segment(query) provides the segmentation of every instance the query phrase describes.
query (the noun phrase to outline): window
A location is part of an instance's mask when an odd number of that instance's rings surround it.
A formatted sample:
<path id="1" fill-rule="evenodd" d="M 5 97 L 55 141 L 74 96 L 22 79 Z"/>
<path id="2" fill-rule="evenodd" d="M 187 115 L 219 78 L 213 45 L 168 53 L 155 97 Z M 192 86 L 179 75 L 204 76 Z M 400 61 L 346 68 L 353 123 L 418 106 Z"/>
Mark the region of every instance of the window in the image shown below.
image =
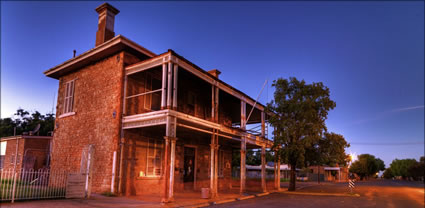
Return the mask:
<path id="1" fill-rule="evenodd" d="M 162 174 L 162 151 L 163 145 L 161 140 L 153 139 L 148 139 L 147 156 L 146 172 L 146 176 L 150 177 L 159 176 Z"/>
<path id="2" fill-rule="evenodd" d="M 147 110 L 159 110 L 160 108 L 160 94 L 156 93 L 148 93 L 150 94 L 146 94 L 144 102 L 144 108 Z M 151 73 L 147 73 L 145 78 L 145 82 L 144 84 L 145 88 L 145 92 L 149 92 L 154 90 L 161 89 L 162 85 L 161 81 L 153 76 Z"/>
<path id="3" fill-rule="evenodd" d="M 69 113 L 73 112 L 73 108 L 74 94 L 75 80 L 73 80 L 68 82 L 67 81 L 65 89 L 64 106 L 63 113 Z"/>
<path id="4" fill-rule="evenodd" d="M 4 163 L 6 152 L 7 141 L 3 142 L 0 142 L 0 168 L 1 170 L 4 166 Z"/>
<path id="5" fill-rule="evenodd" d="M 12 154 L 10 158 L 10 163 L 13 164 L 14 164 L 15 160 L 15 154 Z M 20 154 L 18 154 L 16 162 L 18 165 L 20 162 Z"/>
<path id="6" fill-rule="evenodd" d="M 196 94 L 192 91 L 188 91 L 187 95 L 186 99 L 187 97 L 187 112 L 185 112 L 192 115 L 196 115 L 196 110 L 195 112 L 196 106 Z"/>

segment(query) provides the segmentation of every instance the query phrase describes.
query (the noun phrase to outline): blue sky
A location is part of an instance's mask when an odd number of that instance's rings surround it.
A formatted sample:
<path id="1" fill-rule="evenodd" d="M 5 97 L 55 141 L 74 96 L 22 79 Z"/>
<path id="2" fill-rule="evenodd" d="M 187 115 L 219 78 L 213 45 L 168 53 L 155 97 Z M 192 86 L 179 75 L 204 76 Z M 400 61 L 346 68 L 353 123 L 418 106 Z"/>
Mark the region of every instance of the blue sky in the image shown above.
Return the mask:
<path id="1" fill-rule="evenodd" d="M 222 71 L 221 79 L 255 98 L 258 94 L 264 81 L 268 79 L 270 84 L 273 79 L 292 76 L 311 82 L 322 82 L 331 89 L 331 97 L 338 105 L 329 115 L 327 122 L 329 131 L 343 134 L 351 146 L 347 151 L 359 154 L 370 153 L 384 160 L 387 166 L 395 158 L 419 158 L 424 152 L 424 2 L 286 2 L 277 2 L 110 2 L 122 12 L 116 16 L 115 33 L 123 35 L 158 54 L 170 48 L 206 70 L 216 68 Z M 21 2 L 1 1 L 1 117 L 9 117 L 20 107 L 30 110 L 38 110 L 42 113 L 49 113 L 54 105 L 58 84 L 56 80 L 45 77 L 42 72 L 71 58 L 74 48 L 80 54 L 94 47 L 97 24 L 97 14 L 93 9 L 104 2 Z M 269 85 L 259 99 L 264 104 L 273 97 L 273 90 Z"/>

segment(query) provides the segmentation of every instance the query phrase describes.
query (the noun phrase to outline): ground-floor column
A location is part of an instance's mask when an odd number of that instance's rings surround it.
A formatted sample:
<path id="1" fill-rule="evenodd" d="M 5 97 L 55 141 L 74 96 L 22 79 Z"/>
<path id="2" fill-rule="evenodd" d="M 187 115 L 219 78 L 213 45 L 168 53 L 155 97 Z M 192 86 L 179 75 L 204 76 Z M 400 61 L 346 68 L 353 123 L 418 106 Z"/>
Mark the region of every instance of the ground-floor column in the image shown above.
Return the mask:
<path id="1" fill-rule="evenodd" d="M 217 176 L 218 170 L 217 171 L 218 167 L 218 137 L 216 134 L 216 130 L 213 130 L 213 133 L 211 137 L 210 152 L 211 153 L 210 158 L 210 197 L 212 198 L 216 198 L 218 195 L 217 184 L 218 174 Z"/>
<path id="2" fill-rule="evenodd" d="M 265 146 L 262 146 L 261 151 L 261 182 L 262 190 L 263 192 L 267 192 L 266 183 L 266 159 L 265 157 L 266 153 Z"/>
<path id="3" fill-rule="evenodd" d="M 168 202 L 169 190 L 169 185 L 168 180 L 170 175 L 169 162 L 169 150 L 170 138 L 166 136 L 164 138 L 165 142 L 164 147 L 164 164 L 163 168 L 164 172 L 164 177 L 163 196 L 161 201 L 164 203 Z"/>
<path id="4" fill-rule="evenodd" d="M 166 133 L 164 137 L 165 141 L 164 165 L 164 196 L 162 200 L 163 204 L 164 203 L 172 202 L 174 193 L 173 191 L 174 181 L 175 157 L 175 153 L 176 139 L 177 141 L 176 134 L 176 127 L 177 121 L 176 117 L 171 116 L 167 116 L 166 123 Z"/>
<path id="5" fill-rule="evenodd" d="M 170 148 L 170 168 L 169 173 L 170 171 L 169 182 L 169 194 L 168 201 L 173 201 L 174 199 L 174 193 L 173 189 L 174 185 L 174 178 L 175 160 L 175 152 L 176 142 L 177 138 L 173 137 L 171 137 L 170 140 L 171 141 Z"/>
<path id="6" fill-rule="evenodd" d="M 244 137 L 242 137 L 241 144 L 240 156 L 241 160 L 240 165 L 240 194 L 242 194 L 245 192 L 246 176 L 246 141 Z"/>
<path id="7" fill-rule="evenodd" d="M 341 168 L 339 168 L 338 173 L 338 178 L 339 180 L 337 181 L 341 182 Z"/>
<path id="8" fill-rule="evenodd" d="M 278 158 L 277 160 L 276 167 L 276 171 L 275 169 L 276 173 L 275 184 L 275 188 L 278 190 L 280 190 L 280 180 L 281 182 L 280 177 L 281 172 L 280 169 L 280 158 Z"/>
<path id="9" fill-rule="evenodd" d="M 215 157 L 214 166 L 215 164 L 214 173 L 214 193 L 215 197 L 218 197 L 218 151 L 219 147 L 218 143 L 218 139 L 215 141 L 217 142 L 215 146 Z"/>

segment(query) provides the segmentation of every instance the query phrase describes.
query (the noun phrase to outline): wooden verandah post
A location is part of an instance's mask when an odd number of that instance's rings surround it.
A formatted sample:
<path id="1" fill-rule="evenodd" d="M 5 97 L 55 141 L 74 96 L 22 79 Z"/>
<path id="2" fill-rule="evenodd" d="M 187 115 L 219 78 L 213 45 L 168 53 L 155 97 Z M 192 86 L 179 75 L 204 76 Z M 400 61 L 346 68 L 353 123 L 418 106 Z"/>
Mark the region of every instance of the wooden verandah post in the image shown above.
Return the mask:
<path id="1" fill-rule="evenodd" d="M 261 148 L 261 182 L 262 190 L 263 192 L 267 192 L 266 183 L 266 159 L 265 157 L 266 153 L 265 146 L 264 144 Z"/>

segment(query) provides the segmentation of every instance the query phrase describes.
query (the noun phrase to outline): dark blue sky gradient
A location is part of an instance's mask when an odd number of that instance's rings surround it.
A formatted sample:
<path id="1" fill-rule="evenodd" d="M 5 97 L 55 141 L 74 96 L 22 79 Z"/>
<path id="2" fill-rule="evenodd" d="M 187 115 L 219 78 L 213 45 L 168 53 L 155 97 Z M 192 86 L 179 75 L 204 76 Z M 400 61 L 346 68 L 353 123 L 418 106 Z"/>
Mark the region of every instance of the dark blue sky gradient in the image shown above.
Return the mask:
<path id="1" fill-rule="evenodd" d="M 221 79 L 251 96 L 256 98 L 264 81 L 268 79 L 270 84 L 273 79 L 292 76 L 311 82 L 322 82 L 331 89 L 331 98 L 336 101 L 337 107 L 330 112 L 327 124 L 330 131 L 342 134 L 352 145 L 347 151 L 359 154 L 370 153 L 382 158 L 388 166 L 394 158 L 419 158 L 424 152 L 424 2 L 277 2 L 110 2 L 122 12 L 116 16 L 115 33 L 123 35 L 158 54 L 170 48 L 206 70 L 217 68 L 222 71 Z M 9 117 L 20 107 L 45 113 L 51 111 L 58 85 L 56 80 L 45 77 L 42 72 L 71 58 L 73 48 L 80 54 L 94 47 L 97 24 L 97 13 L 93 10 L 103 2 L 7 2 L 1 1 L 1 117 Z M 273 97 L 273 89 L 269 86 L 259 99 L 264 104 Z"/>

